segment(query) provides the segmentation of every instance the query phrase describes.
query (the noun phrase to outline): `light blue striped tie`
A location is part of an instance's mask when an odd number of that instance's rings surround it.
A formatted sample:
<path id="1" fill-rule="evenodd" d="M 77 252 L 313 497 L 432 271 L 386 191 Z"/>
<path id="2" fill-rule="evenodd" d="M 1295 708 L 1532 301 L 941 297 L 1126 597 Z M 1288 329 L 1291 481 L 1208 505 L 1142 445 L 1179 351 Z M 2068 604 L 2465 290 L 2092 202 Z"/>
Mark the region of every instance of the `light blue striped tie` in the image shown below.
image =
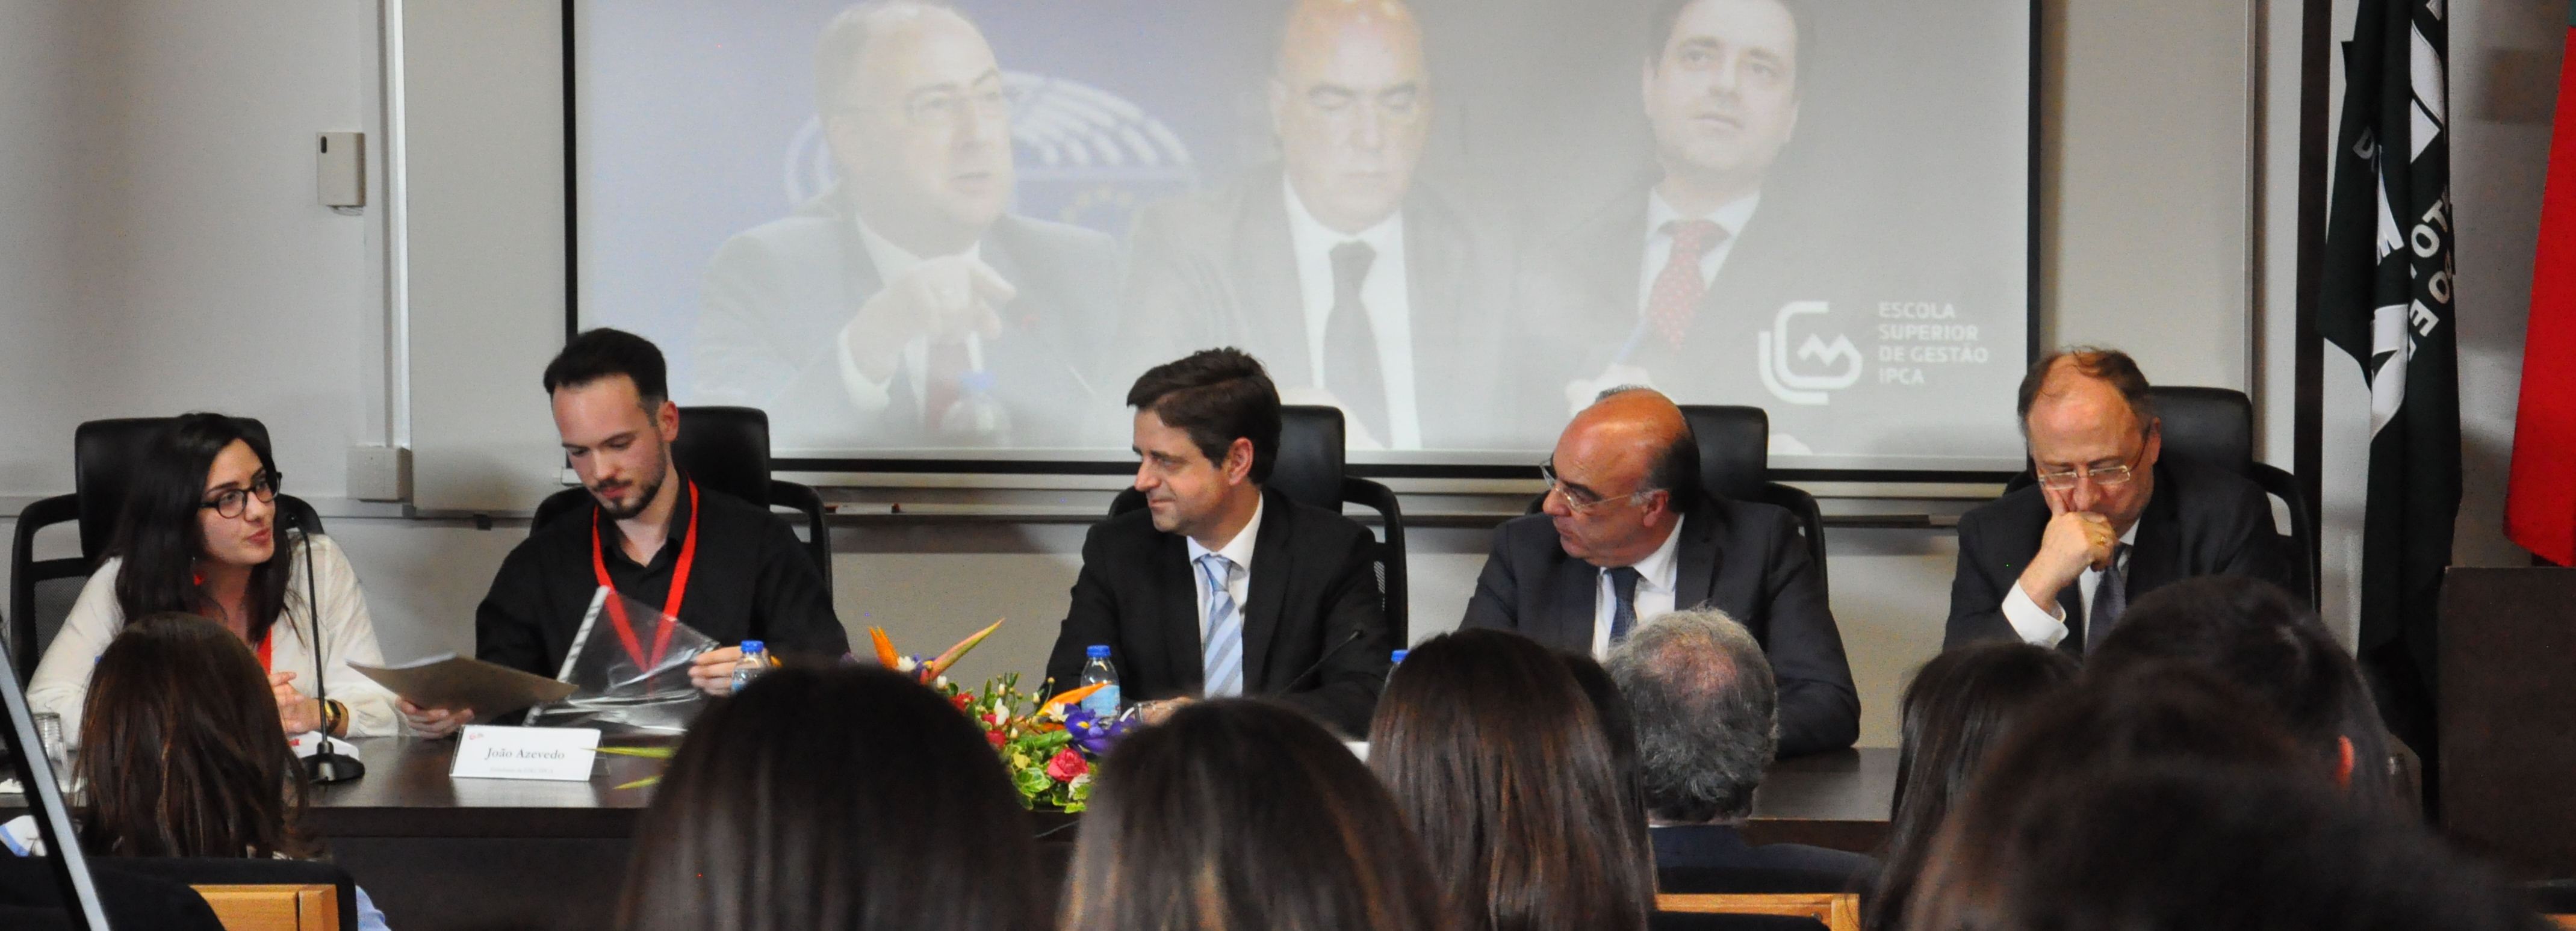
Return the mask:
<path id="1" fill-rule="evenodd" d="M 1206 632 L 1203 649 L 1204 695 L 1208 697 L 1239 695 L 1243 692 L 1242 669 L 1242 630 L 1237 606 L 1227 586 L 1234 563 L 1218 553 L 1208 553 L 1198 560 L 1206 586 Z"/>

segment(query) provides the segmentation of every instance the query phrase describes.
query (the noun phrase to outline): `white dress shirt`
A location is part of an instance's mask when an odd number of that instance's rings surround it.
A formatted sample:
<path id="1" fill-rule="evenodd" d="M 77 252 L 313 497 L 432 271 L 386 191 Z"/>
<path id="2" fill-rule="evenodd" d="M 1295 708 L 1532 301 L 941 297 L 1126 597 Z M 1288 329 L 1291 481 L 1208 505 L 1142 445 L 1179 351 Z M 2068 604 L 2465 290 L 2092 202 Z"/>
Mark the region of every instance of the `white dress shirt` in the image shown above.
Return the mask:
<path id="1" fill-rule="evenodd" d="M 1212 551 L 1200 544 L 1196 539 L 1185 537 L 1191 572 L 1197 596 L 1198 623 L 1203 652 L 1209 633 L 1207 574 L 1199 568 L 1198 561 L 1210 552 L 1220 554 L 1233 564 L 1223 585 L 1235 604 L 1238 624 L 1243 621 L 1248 602 L 1249 568 L 1254 556 L 1258 532 L 1261 525 L 1263 505 L 1257 501 L 1254 515 L 1235 536 L 1220 548 Z M 1245 670 L 1246 681 L 1250 682 L 1250 669 Z"/>
<path id="2" fill-rule="evenodd" d="M 392 692 L 348 667 L 353 662 L 382 666 L 384 662 L 353 567 L 329 536 L 315 536 L 311 553 L 326 650 L 332 664 L 323 683 L 330 697 L 347 705 L 351 717 L 345 737 L 391 736 L 398 733 L 400 721 Z M 85 698 L 97 659 L 127 622 L 114 592 L 122 558 L 109 558 L 90 576 L 55 638 L 46 649 L 26 692 L 32 711 L 57 713 L 63 721 L 67 743 L 78 743 Z M 271 671 L 296 673 L 292 686 L 307 698 L 313 695 L 316 669 L 311 649 L 303 556 L 292 552 L 284 614 L 271 628 Z M 303 535 L 291 532 L 278 535 L 280 545 L 297 546 Z"/>
<path id="3" fill-rule="evenodd" d="M 1670 259 L 1675 237 L 1665 228 L 1673 221 L 1688 219 L 1704 219 L 1714 222 L 1726 231 L 1728 237 L 1701 256 L 1700 265 L 1704 285 L 1713 287 L 1733 246 L 1758 207 L 1761 194 L 1757 191 L 1731 201 L 1699 217 L 1685 217 L 1656 191 L 1649 191 L 1645 255 L 1640 279 L 1638 311 L 1641 317 L 1647 313 L 1655 283 Z"/>
<path id="4" fill-rule="evenodd" d="M 1374 338 L 1387 399 L 1389 436 L 1374 439 L 1392 449 L 1418 449 L 1422 447 L 1409 323 L 1409 297 L 1401 210 L 1356 235 L 1334 231 L 1312 215 L 1290 183 L 1283 183 L 1304 314 L 1310 382 L 1333 392 L 1341 389 L 1325 380 L 1326 328 L 1334 302 L 1333 249 L 1353 240 L 1368 245 L 1375 253 L 1360 290 Z"/>
<path id="5" fill-rule="evenodd" d="M 1678 570 L 1677 563 L 1677 544 L 1681 535 L 1682 519 L 1678 515 L 1665 541 L 1652 553 L 1633 565 L 1640 575 L 1633 606 L 1638 625 L 1656 616 L 1674 611 L 1676 604 Z M 1617 601 L 1614 585 L 1606 568 L 1598 571 L 1596 602 L 1596 620 L 1591 652 L 1596 659 L 1605 659 L 1611 645 L 1612 623 Z"/>
<path id="6" fill-rule="evenodd" d="M 898 371 L 881 380 L 868 378 L 858 366 L 846 340 L 835 336 L 837 365 L 845 391 L 852 404 L 862 412 L 874 414 L 890 406 L 892 379 L 898 375 L 907 376 L 916 411 L 927 425 L 937 427 L 936 417 L 946 412 L 926 412 L 929 338 L 915 337 L 903 346 Z M 865 222 L 853 215 L 852 222 L 883 287 L 890 287 L 926 260 L 874 232 Z M 970 331 L 965 337 L 970 369 L 982 369 L 980 335 Z M 962 253 L 980 262 L 980 241 Z"/>
<path id="7" fill-rule="evenodd" d="M 2053 600 L 2044 608 L 2028 596 L 2016 580 L 2002 604 L 2002 612 L 2020 637 L 2027 643 L 2053 648 L 2070 634 L 2070 624 L 2060 616 L 2061 609 Z M 2102 571 L 2088 567 L 2082 571 L 2077 580 L 2083 613 L 2088 625 Z M 2134 523 L 2118 540 L 2122 546 L 2117 557 L 2118 566 L 2125 574 L 2133 551 L 2138 526 Z"/>

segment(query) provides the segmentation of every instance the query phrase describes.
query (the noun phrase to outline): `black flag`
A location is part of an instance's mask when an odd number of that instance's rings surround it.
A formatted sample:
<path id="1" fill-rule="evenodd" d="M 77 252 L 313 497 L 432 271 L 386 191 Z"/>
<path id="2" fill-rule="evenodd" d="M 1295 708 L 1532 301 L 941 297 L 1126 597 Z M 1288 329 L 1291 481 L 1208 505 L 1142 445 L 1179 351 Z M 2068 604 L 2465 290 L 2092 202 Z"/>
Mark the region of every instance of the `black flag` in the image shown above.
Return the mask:
<path id="1" fill-rule="evenodd" d="M 2319 333 L 2360 362 L 2372 399 L 2358 653 L 2371 673 L 2387 723 L 2430 765 L 2436 752 L 2433 707 L 2438 598 L 2461 493 L 2460 437 L 2453 307 L 2453 228 L 2448 183 L 2446 0 L 2361 0 L 2351 41 L 2344 46 L 2347 91 L 2341 112 L 2316 323 Z"/>

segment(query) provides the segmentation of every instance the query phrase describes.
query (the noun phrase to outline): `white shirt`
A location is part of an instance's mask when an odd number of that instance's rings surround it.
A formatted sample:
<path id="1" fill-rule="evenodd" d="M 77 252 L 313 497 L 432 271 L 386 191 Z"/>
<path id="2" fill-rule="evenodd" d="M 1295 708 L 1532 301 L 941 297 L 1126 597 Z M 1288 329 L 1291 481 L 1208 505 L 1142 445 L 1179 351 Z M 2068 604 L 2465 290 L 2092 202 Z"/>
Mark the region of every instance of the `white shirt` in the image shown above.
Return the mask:
<path id="1" fill-rule="evenodd" d="M 2070 627 L 2060 615 L 2061 608 L 2053 601 L 2044 608 L 2029 597 L 2016 580 L 2002 604 L 2002 612 L 2019 636 L 2027 643 L 2053 648 L 2070 634 Z M 2081 606 L 2088 624 L 2102 571 L 2087 567 L 2077 578 Z M 2118 566 L 2126 572 L 2138 527 L 2134 523 L 2118 540 L 2123 545 L 2116 558 Z"/>
<path id="2" fill-rule="evenodd" d="M 1650 191 L 1647 216 L 1646 247 L 1640 282 L 1638 311 L 1641 317 L 1647 313 L 1655 283 L 1670 259 L 1674 245 L 1674 236 L 1665 228 L 1673 221 L 1688 219 L 1704 219 L 1714 222 L 1726 231 L 1727 237 L 1702 255 L 1700 265 L 1704 285 L 1713 287 L 1733 246 L 1758 207 L 1761 194 L 1757 191 L 1731 201 L 1700 217 L 1684 217 L 1656 191 Z"/>
<path id="3" fill-rule="evenodd" d="M 1342 388 L 1326 382 L 1324 353 L 1327 325 L 1334 302 L 1333 249 L 1353 240 L 1367 245 L 1375 252 L 1360 289 L 1360 297 L 1367 311 L 1387 397 L 1389 436 L 1374 439 L 1392 449 L 1418 449 L 1422 447 L 1409 323 L 1409 298 L 1401 211 L 1354 235 L 1333 230 L 1314 217 L 1290 184 L 1282 183 L 1295 255 L 1306 327 L 1310 382 L 1332 392 Z"/>
<path id="4" fill-rule="evenodd" d="M 929 338 L 919 336 L 907 342 L 901 351 L 901 361 L 897 371 L 883 380 L 869 379 L 857 364 L 846 341 L 835 335 L 837 365 L 847 397 L 863 413 L 878 413 L 891 404 L 891 384 L 896 375 L 907 376 L 916 411 L 928 425 L 936 427 L 936 413 L 926 411 Z M 879 235 L 854 215 L 852 219 L 867 255 L 877 272 L 882 287 L 889 287 L 922 264 L 925 259 Z M 970 331 L 965 339 L 971 369 L 982 369 L 980 336 Z M 980 261 L 980 241 L 962 254 Z"/>
<path id="5" fill-rule="evenodd" d="M 348 667 L 352 661 L 381 667 L 385 663 L 353 568 L 331 537 L 315 536 L 311 552 L 327 652 L 333 661 L 324 684 L 331 698 L 348 706 L 351 717 L 346 737 L 390 736 L 400 732 L 394 694 Z M 126 623 L 114 591 L 122 559 L 110 558 L 90 576 L 55 639 L 46 650 L 26 691 L 32 711 L 60 714 L 68 743 L 77 743 L 86 693 L 97 659 Z M 302 553 L 292 556 L 284 614 L 271 629 L 271 670 L 296 672 L 292 687 L 308 697 L 313 695 L 315 664 L 306 640 L 310 637 Z M 301 534 L 280 534 L 281 544 L 302 539 Z"/>
<path id="6" fill-rule="evenodd" d="M 1677 593 L 1677 544 L 1681 534 L 1682 520 L 1678 515 L 1665 541 L 1653 552 L 1632 566 L 1640 574 L 1633 605 L 1637 624 L 1642 624 L 1649 619 L 1675 610 Z M 1599 570 L 1596 599 L 1596 620 L 1591 652 L 1596 659 L 1606 659 L 1611 643 L 1611 632 L 1617 597 L 1608 568 Z"/>
<path id="7" fill-rule="evenodd" d="M 1263 505 L 1257 499 L 1255 512 L 1247 523 L 1233 538 L 1218 549 L 1211 551 L 1193 538 L 1185 538 L 1192 576 L 1197 597 L 1198 622 L 1203 650 L 1209 635 L 1208 599 L 1209 593 L 1207 573 L 1200 568 L 1198 561 L 1212 551 L 1232 562 L 1224 582 L 1225 590 L 1236 606 L 1237 625 L 1243 622 L 1248 597 L 1249 571 L 1262 518 Z M 1245 672 L 1247 682 L 1251 671 L 1247 668 Z"/>

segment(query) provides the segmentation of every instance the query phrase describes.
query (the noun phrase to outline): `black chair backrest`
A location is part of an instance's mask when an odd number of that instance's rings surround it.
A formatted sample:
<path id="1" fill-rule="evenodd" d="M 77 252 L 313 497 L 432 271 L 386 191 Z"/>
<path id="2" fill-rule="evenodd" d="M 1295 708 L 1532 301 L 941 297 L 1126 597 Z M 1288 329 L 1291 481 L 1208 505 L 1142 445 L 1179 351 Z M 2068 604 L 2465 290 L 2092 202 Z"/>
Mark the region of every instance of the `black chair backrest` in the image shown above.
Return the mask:
<path id="1" fill-rule="evenodd" d="M 2252 453 L 2253 414 L 2249 398 L 2242 392 L 2221 388 L 2177 386 L 2152 387 L 2149 392 L 2157 411 L 2164 448 L 2181 452 L 2189 459 L 2250 477 L 2254 460 Z"/>
<path id="2" fill-rule="evenodd" d="M 704 489 L 721 491 L 766 509 L 771 503 L 770 431 L 768 414 L 757 408 L 728 406 L 694 406 L 681 409 L 681 429 L 672 451 L 675 462 Z"/>
<path id="3" fill-rule="evenodd" d="M 175 417 L 101 419 L 82 423 L 75 431 L 75 486 L 79 512 L 78 529 L 84 559 L 95 562 L 110 545 L 132 482 L 135 466 L 148 452 L 150 443 Z M 322 532 L 317 512 L 304 500 L 281 494 L 277 502 L 280 526 L 298 526 Z M 255 418 L 238 417 L 233 420 L 246 433 L 275 450 L 264 424 Z"/>
<path id="4" fill-rule="evenodd" d="M 1695 437 L 1701 459 L 1700 470 L 1705 490 L 1736 501 L 1761 501 L 1766 499 L 1768 432 L 1768 414 L 1760 407 L 1727 405 L 1685 405 L 1680 408 Z"/>
<path id="5" fill-rule="evenodd" d="M 1342 504 L 1342 481 L 1345 470 L 1345 427 L 1341 410 L 1331 406 L 1287 405 L 1282 407 L 1282 430 L 1279 448 L 1267 487 L 1278 488 L 1296 502 L 1339 512 Z"/>

